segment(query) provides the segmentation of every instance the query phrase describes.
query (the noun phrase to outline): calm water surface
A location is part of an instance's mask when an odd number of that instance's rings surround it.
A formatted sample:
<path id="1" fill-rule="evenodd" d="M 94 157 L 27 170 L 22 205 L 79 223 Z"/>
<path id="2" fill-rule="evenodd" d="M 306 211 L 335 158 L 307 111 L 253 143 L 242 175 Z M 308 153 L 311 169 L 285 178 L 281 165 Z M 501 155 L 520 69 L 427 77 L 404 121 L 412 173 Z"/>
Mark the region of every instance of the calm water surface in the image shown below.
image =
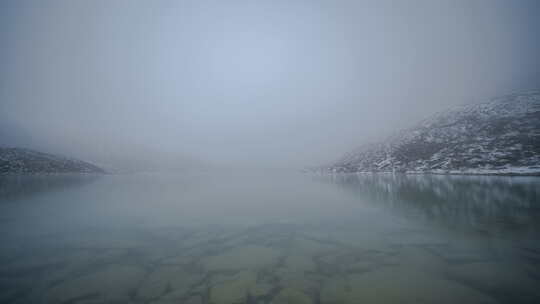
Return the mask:
<path id="1" fill-rule="evenodd" d="M 0 303 L 185 303 L 190 304 L 275 303 L 326 304 L 395 303 L 540 303 L 540 178 L 412 175 L 350 175 L 316 176 L 272 172 L 112 175 L 97 177 L 88 176 L 0 177 Z"/>

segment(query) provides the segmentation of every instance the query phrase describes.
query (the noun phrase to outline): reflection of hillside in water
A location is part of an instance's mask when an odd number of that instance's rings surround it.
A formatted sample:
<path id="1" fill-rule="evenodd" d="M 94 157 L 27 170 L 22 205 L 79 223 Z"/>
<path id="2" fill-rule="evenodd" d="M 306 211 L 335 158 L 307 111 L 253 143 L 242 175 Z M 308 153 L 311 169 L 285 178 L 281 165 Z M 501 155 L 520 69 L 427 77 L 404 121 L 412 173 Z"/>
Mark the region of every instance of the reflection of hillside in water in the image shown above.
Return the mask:
<path id="1" fill-rule="evenodd" d="M 8 201 L 19 198 L 46 192 L 55 191 L 73 187 L 85 185 L 98 179 L 100 175 L 82 174 L 61 174 L 57 175 L 12 175 L 0 176 L 0 202 L 4 201 Z"/>
<path id="2" fill-rule="evenodd" d="M 406 216 L 411 216 L 441 223 L 446 226 L 480 230 L 491 233 L 502 232 L 533 232 L 540 231 L 540 207 L 538 199 L 540 192 L 540 178 L 534 177 L 467 176 L 437 175 L 347 174 L 320 177 L 325 181 L 334 183 L 378 205 L 382 205 Z"/>

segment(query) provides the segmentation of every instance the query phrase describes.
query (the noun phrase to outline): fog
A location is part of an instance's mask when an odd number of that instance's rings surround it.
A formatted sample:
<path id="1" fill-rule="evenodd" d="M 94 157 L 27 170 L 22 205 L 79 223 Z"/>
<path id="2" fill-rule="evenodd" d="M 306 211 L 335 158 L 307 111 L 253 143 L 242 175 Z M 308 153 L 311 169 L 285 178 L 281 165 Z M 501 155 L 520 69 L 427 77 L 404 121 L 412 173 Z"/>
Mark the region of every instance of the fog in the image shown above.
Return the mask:
<path id="1" fill-rule="evenodd" d="M 299 167 L 327 162 L 365 142 L 376 140 L 448 106 L 477 101 L 501 94 L 540 87 L 540 5 L 536 1 L 140 1 L 3 1 L 0 5 L 0 128 L 0 144 L 24 146 L 107 164 L 121 161 L 165 163 L 171 166 L 198 165 L 261 167 Z"/>

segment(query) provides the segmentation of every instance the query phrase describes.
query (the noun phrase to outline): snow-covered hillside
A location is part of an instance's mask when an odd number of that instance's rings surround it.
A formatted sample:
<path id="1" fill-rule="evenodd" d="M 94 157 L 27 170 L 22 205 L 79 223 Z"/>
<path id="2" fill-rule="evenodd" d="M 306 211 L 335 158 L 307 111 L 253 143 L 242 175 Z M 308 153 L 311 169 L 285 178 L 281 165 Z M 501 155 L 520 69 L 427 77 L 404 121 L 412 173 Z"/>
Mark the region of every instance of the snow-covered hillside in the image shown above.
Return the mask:
<path id="1" fill-rule="evenodd" d="M 437 114 L 409 129 L 402 131 L 382 142 L 364 146 L 347 155 L 335 163 L 322 169 L 323 171 L 338 172 L 395 172 L 418 173 L 475 174 L 540 174 L 540 91 L 532 91 L 526 93 L 506 95 L 486 102 L 461 106 Z"/>
<path id="2" fill-rule="evenodd" d="M 0 148 L 0 174 L 23 173 L 21 174 L 30 173 L 104 173 L 104 170 L 92 164 L 75 159 L 71 159 L 60 156 L 19 148 Z"/>

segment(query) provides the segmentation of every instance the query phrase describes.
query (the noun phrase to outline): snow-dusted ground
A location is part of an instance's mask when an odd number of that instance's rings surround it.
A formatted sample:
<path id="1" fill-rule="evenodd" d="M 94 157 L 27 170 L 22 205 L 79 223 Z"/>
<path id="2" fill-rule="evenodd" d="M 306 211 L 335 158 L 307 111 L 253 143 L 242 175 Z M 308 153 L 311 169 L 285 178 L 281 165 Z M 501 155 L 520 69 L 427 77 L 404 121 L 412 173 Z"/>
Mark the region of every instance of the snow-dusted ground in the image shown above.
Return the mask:
<path id="1" fill-rule="evenodd" d="M 92 164 L 79 160 L 35 151 L 27 149 L 17 148 L 0 148 L 0 174 L 23 173 L 21 174 L 32 173 L 105 173 L 102 169 Z"/>
<path id="2" fill-rule="evenodd" d="M 382 142 L 364 146 L 347 155 L 337 162 L 320 170 L 328 172 L 394 172 L 450 174 L 497 174 L 540 175 L 540 91 L 533 91 L 524 93 L 507 95 L 484 102 L 457 107 L 438 113 L 409 129 L 402 131 Z"/>

